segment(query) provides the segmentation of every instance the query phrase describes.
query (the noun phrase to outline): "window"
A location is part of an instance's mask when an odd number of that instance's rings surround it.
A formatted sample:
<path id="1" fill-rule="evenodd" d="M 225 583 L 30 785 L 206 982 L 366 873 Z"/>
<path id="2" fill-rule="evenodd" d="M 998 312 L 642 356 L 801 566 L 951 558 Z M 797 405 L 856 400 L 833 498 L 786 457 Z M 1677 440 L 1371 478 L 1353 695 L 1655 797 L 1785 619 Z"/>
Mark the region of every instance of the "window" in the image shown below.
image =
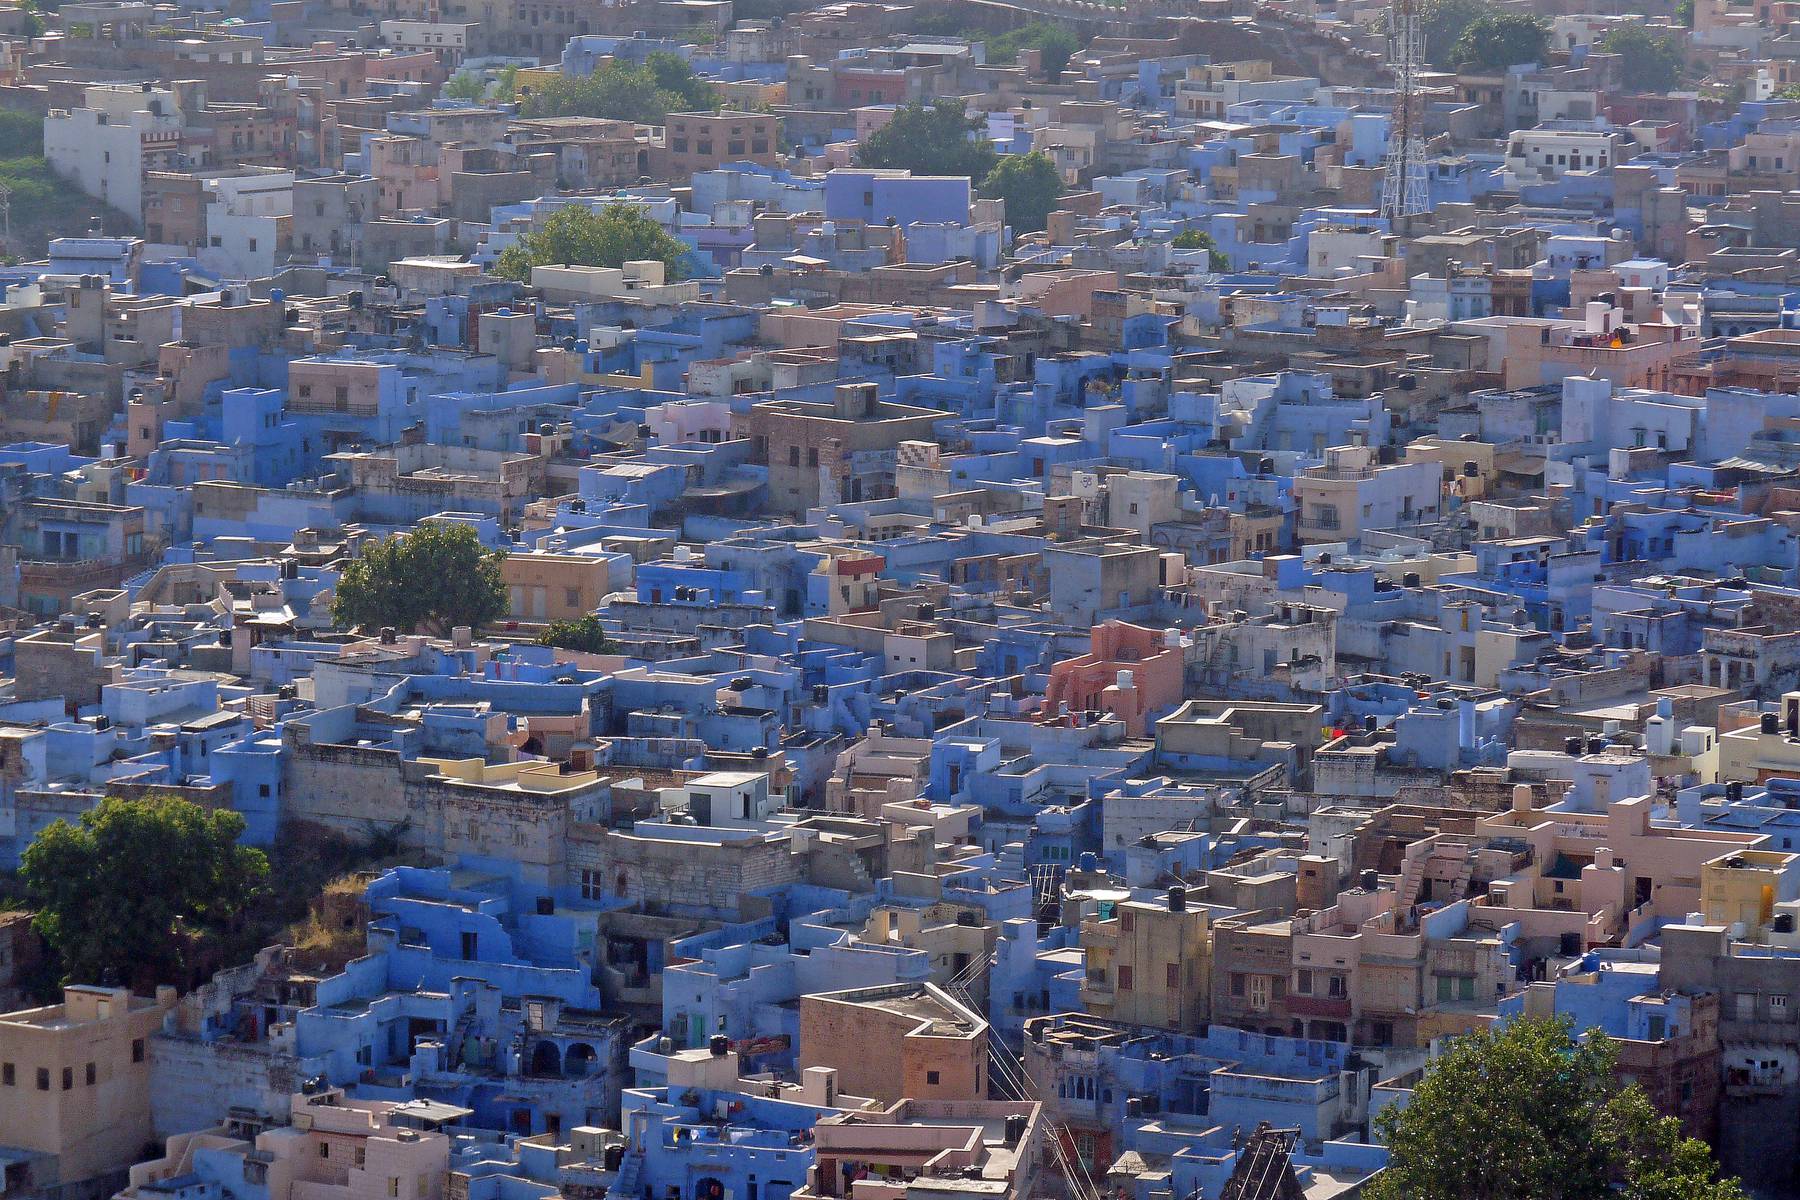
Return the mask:
<path id="1" fill-rule="evenodd" d="M 1130 933 L 1134 930 L 1135 924 L 1135 915 L 1129 910 L 1121 911 L 1120 918 L 1120 926 L 1122 932 Z"/>
<path id="2" fill-rule="evenodd" d="M 366 1156 L 366 1147 L 359 1145 L 354 1148 L 354 1163 L 359 1168 L 365 1166 Z"/>
<path id="3" fill-rule="evenodd" d="M 328 1143 L 322 1140 L 318 1145 L 318 1156 L 321 1158 L 329 1158 L 330 1151 Z"/>
<path id="4" fill-rule="evenodd" d="M 567 587 L 565 590 L 565 605 L 572 607 L 579 607 L 581 604 L 581 593 L 579 587 Z"/>
<path id="5" fill-rule="evenodd" d="M 790 467 L 798 467 L 800 464 L 800 447 L 796 445 L 789 447 L 789 463 Z"/>
<path id="6" fill-rule="evenodd" d="M 258 784 L 258 794 L 260 798 L 268 798 L 271 793 L 270 785 L 266 784 Z"/>
<path id="7" fill-rule="evenodd" d="M 1165 986 L 1169 989 L 1177 989 L 1181 986 L 1180 965 L 1176 962 L 1168 962 L 1166 966 L 1166 975 Z"/>
<path id="8" fill-rule="evenodd" d="M 940 1082 L 940 1072 L 936 1070 L 928 1070 L 926 1077 L 926 1081 L 928 1085 L 938 1085 Z"/>
<path id="9" fill-rule="evenodd" d="M 400 1193 L 400 1179 L 397 1177 L 389 1177 L 387 1193 L 390 1198 L 397 1198 Z"/>
<path id="10" fill-rule="evenodd" d="M 88 1086 L 94 1086 L 97 1081 L 97 1075 L 96 1064 L 93 1062 L 88 1062 L 85 1066 L 85 1084 Z"/>
<path id="11" fill-rule="evenodd" d="M 8 1062 L 0 1065 L 0 1084 L 9 1087 L 16 1085 L 16 1073 L 15 1064 Z"/>
<path id="12" fill-rule="evenodd" d="M 1133 975 L 1132 968 L 1127 965 L 1118 967 L 1118 990 L 1123 991 L 1133 991 Z"/>
<path id="13" fill-rule="evenodd" d="M 1230 978 L 1230 994 L 1235 997 L 1242 997 L 1245 993 L 1245 976 L 1240 973 L 1231 973 Z"/>
<path id="14" fill-rule="evenodd" d="M 1328 980 L 1328 993 L 1331 998 L 1344 998 L 1347 994 L 1345 977 L 1337 975 L 1331 975 Z"/>
<path id="15" fill-rule="evenodd" d="M 143 1038 L 133 1039 L 132 1046 L 132 1061 L 135 1063 L 142 1063 L 145 1058 L 145 1041 Z"/>
<path id="16" fill-rule="evenodd" d="M 475 958 L 477 953 L 478 935 L 475 931 L 463 931 L 460 936 L 461 957 L 465 960 L 471 960 Z"/>
<path id="17" fill-rule="evenodd" d="M 74 1073 L 72 1067 L 66 1067 L 62 1069 L 61 1078 L 61 1086 L 62 1090 L 67 1091 L 72 1090 L 74 1083 Z"/>
<path id="18" fill-rule="evenodd" d="M 36 1074 L 36 1080 L 37 1090 L 46 1091 L 50 1090 L 50 1073 L 48 1068 L 38 1068 Z"/>
<path id="19" fill-rule="evenodd" d="M 1754 1020 L 1755 998 L 1754 993 L 1740 992 L 1735 994 L 1735 1000 L 1736 1020 Z"/>
<path id="20" fill-rule="evenodd" d="M 807 450 L 807 465 L 810 467 L 817 467 L 819 462 L 818 451 L 816 447 L 809 447 Z"/>
<path id="21" fill-rule="evenodd" d="M 600 872 L 584 868 L 580 873 L 580 886 L 582 898 L 588 900 L 599 900 L 605 895 L 605 891 Z"/>
<path id="22" fill-rule="evenodd" d="M 1298 971 L 1296 989 L 1301 994 L 1310 995 L 1313 990 L 1313 972 L 1309 969 L 1302 969 Z"/>
<path id="23" fill-rule="evenodd" d="M 1768 998 L 1770 1014 L 1771 1019 L 1784 1020 L 1788 1017 L 1788 996 L 1784 994 L 1771 994 Z"/>

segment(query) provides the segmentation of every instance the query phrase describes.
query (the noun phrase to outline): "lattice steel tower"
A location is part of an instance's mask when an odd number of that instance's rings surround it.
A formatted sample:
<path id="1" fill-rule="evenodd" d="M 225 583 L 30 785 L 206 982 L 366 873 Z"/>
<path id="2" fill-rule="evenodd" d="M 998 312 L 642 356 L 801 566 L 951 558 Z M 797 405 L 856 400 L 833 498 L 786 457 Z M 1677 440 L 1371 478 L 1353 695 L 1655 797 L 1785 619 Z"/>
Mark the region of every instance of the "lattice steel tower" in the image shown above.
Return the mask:
<path id="1" fill-rule="evenodd" d="M 1417 80 L 1424 69 L 1423 35 L 1417 0 L 1395 0 L 1390 21 L 1390 66 L 1394 76 L 1395 96 L 1383 185 L 1382 214 L 1392 220 L 1429 211 L 1428 181 Z"/>

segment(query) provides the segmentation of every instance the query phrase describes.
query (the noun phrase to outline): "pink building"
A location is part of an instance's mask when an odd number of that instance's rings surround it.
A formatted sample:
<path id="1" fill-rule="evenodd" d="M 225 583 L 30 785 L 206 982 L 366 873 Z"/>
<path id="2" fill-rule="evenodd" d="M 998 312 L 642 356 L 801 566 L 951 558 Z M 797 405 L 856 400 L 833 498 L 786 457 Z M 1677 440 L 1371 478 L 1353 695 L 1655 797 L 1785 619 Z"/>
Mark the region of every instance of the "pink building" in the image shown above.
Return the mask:
<path id="1" fill-rule="evenodd" d="M 1148 714 L 1177 705 L 1183 697 L 1183 657 L 1178 640 L 1171 645 L 1165 632 L 1110 620 L 1091 630 L 1090 653 L 1054 664 L 1041 713 L 1047 719 L 1066 711 L 1095 710 L 1112 713 L 1125 722 L 1130 737 L 1146 736 Z"/>

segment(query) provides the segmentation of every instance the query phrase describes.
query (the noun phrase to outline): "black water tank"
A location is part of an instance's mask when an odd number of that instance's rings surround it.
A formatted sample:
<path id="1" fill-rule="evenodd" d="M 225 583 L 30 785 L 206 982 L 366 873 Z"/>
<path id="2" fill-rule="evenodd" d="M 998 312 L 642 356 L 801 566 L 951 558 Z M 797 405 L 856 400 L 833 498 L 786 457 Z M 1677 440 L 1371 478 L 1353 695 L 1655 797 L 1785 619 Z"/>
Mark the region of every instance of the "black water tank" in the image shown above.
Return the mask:
<path id="1" fill-rule="evenodd" d="M 1737 803 L 1742 800 L 1743 786 L 1740 781 L 1728 781 L 1726 785 L 1726 798 L 1729 803 Z"/>
<path id="2" fill-rule="evenodd" d="M 1170 887 L 1167 893 L 1167 901 L 1168 911 L 1175 913 L 1181 913 L 1186 911 L 1187 906 L 1186 887 L 1178 884 Z"/>
<path id="3" fill-rule="evenodd" d="M 1763 734 L 1776 734 L 1780 732 L 1780 725 L 1779 714 L 1772 712 L 1761 713 L 1760 729 Z"/>
<path id="4" fill-rule="evenodd" d="M 729 1052 L 729 1040 L 725 1034 L 714 1034 L 709 1041 L 709 1052 L 714 1057 L 723 1057 Z"/>
<path id="5" fill-rule="evenodd" d="M 1412 588 L 1421 586 L 1422 580 L 1420 574 L 1416 572 L 1407 572 L 1403 574 L 1402 582 L 1403 587 Z"/>
<path id="6" fill-rule="evenodd" d="M 1565 753 L 1572 756 L 1577 756 L 1581 754 L 1582 750 L 1582 739 L 1578 737 L 1570 737 L 1565 740 Z"/>

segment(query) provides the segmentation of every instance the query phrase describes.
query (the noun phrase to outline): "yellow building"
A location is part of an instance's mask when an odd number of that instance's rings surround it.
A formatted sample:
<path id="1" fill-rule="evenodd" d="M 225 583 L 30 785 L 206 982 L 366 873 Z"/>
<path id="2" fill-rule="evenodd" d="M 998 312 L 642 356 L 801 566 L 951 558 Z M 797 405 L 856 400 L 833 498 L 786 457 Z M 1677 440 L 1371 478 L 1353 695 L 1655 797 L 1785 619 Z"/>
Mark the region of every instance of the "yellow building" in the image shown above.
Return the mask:
<path id="1" fill-rule="evenodd" d="M 148 1040 L 177 1001 L 174 988 L 161 988 L 155 1000 L 132 996 L 127 988 L 65 987 L 63 1003 L 0 1015 L 0 1144 L 35 1156 L 6 1162 L 2 1191 L 8 1195 L 54 1192 L 62 1197 L 108 1196 L 126 1182 L 126 1170 L 139 1159 L 151 1136 Z"/>
<path id="2" fill-rule="evenodd" d="M 595 611 L 612 589 L 609 563 L 605 557 L 580 553 L 529 552 L 510 554 L 501 562 L 501 572 L 508 596 L 508 615 L 514 620 L 534 622 L 571 621 Z"/>
<path id="3" fill-rule="evenodd" d="M 1776 902 L 1795 898 L 1795 884 L 1800 881 L 1800 855 L 1782 852 L 1744 849 L 1722 855 L 1703 864 L 1701 870 L 1701 907 L 1707 925 L 1726 926 L 1741 923 L 1749 929 L 1757 929 L 1771 920 Z"/>
<path id="4" fill-rule="evenodd" d="M 1086 1011 L 1097 1017 L 1129 1024 L 1191 1031 L 1209 1020 L 1212 935 L 1209 913 L 1188 908 L 1184 887 L 1172 887 L 1164 904 L 1125 900 L 1115 905 L 1109 918 L 1083 920 L 1080 941 L 1087 960 L 1081 995 Z"/>

